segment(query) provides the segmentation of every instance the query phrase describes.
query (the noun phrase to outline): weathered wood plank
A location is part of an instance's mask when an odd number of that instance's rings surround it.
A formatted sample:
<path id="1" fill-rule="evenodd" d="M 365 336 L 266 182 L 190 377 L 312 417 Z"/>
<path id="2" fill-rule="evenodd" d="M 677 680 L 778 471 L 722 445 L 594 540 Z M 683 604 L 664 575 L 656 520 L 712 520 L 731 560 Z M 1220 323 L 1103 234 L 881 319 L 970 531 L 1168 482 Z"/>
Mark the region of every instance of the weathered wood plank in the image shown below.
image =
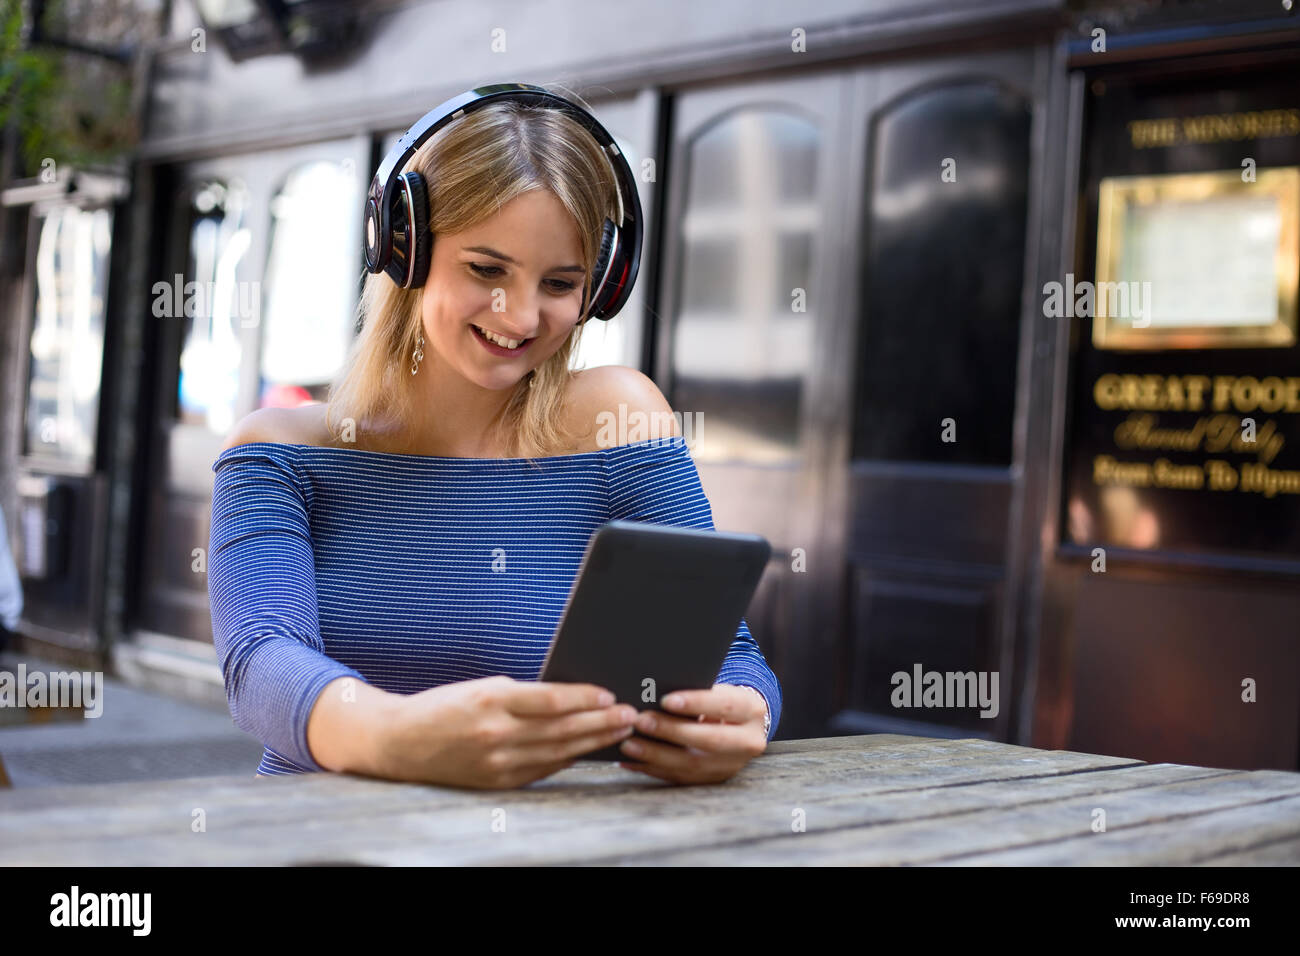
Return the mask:
<path id="1" fill-rule="evenodd" d="M 962 863 L 1018 854 L 1071 856 L 1074 846 L 1169 857 L 1158 827 L 1255 806 L 1257 816 L 1236 816 L 1224 832 L 1232 839 L 1200 849 L 1220 856 L 1262 843 L 1283 845 L 1300 831 L 1287 801 L 1300 797 L 1300 774 L 1239 772 L 1028 748 L 982 740 L 866 735 L 777 743 L 732 780 L 716 786 L 676 787 L 606 764 L 585 762 L 530 787 L 511 791 L 461 790 L 327 774 L 253 780 L 246 776 L 12 791 L 0 795 L 0 864 L 270 864 L 329 860 L 393 864 L 640 863 Z M 1108 833 L 1091 834 L 1092 807 L 1107 809 Z M 1156 833 L 1155 850 L 1131 845 L 1137 831 Z M 207 832 L 190 831 L 196 806 L 207 813 Z M 806 813 L 807 833 L 792 833 L 794 813 Z M 504 833 L 493 830 L 494 812 L 506 822 Z"/>
<path id="2" fill-rule="evenodd" d="M 1206 862 L 1221 866 L 1215 858 L 1227 851 L 1248 857 L 1254 845 L 1300 840 L 1300 795 L 1226 807 L 1187 818 L 1135 826 L 1129 832 L 1121 831 L 1123 841 L 1073 839 L 1050 846 L 1032 847 L 980 855 L 960 862 L 978 865 L 1052 866 L 1067 862 L 1071 865 L 1140 866 L 1166 865 L 1185 866 Z M 1284 861 L 1290 865 L 1300 865 L 1300 855 L 1293 855 Z"/>
<path id="3" fill-rule="evenodd" d="M 767 744 L 766 754 L 798 753 L 814 753 L 833 750 L 856 750 L 901 746 L 914 747 L 925 747 L 934 741 L 945 740 L 951 741 L 951 738 L 933 738 L 884 733 L 880 734 L 852 735 L 779 741 L 772 741 Z"/>
<path id="4" fill-rule="evenodd" d="M 734 863 L 770 865 L 889 865 L 927 863 L 1074 865 L 1089 861 L 1121 865 L 1164 863 L 1172 856 L 1187 862 L 1197 854 L 1189 831 L 1199 825 L 1196 818 L 1214 811 L 1233 810 L 1232 825 L 1223 829 L 1241 846 L 1300 832 L 1300 774 L 1276 772 L 1228 773 L 1118 791 L 1104 788 L 1101 792 L 1062 800 L 1051 796 L 1063 780 L 998 782 L 985 786 L 990 791 L 1040 786 L 1047 798 L 1041 801 L 977 811 L 939 821 L 934 818 L 832 829 L 753 841 L 736 848 Z M 717 853 L 683 850 L 618 861 L 672 865 L 701 864 Z M 1139 844 L 1138 828 L 1168 823 L 1172 834 L 1182 827 L 1184 836 L 1160 843 L 1161 852 L 1146 852 Z M 1099 806 L 1107 811 L 1107 833 L 1092 833 L 1092 810 Z M 1120 771 L 1109 771 L 1099 776 L 1114 778 Z"/>
<path id="5" fill-rule="evenodd" d="M 173 793 L 191 794 L 196 786 L 203 786 L 213 794 L 237 799 L 242 797 L 253 803 L 262 802 L 258 790 L 250 790 L 245 785 L 250 782 L 272 787 L 287 785 L 307 791 L 325 781 L 338 781 L 327 785 L 345 794 L 383 793 L 389 781 L 378 781 L 350 775 L 326 774 L 256 778 L 252 772 L 246 775 L 171 779 L 163 781 L 131 781 L 92 785 L 103 804 L 119 804 L 139 798 L 150 799 Z M 841 749 L 854 750 L 907 747 L 926 749 L 931 739 L 888 734 L 772 742 L 764 756 Z M 87 801 L 86 784 L 60 784 L 45 787 L 10 790 L 0 794 L 0 814 L 46 809 L 59 806 L 80 807 Z M 563 774 L 564 781 L 606 782 L 627 775 L 613 764 L 600 762 L 580 762 Z M 545 786 L 562 777 L 554 775 L 536 786 Z"/>
<path id="6" fill-rule="evenodd" d="M 354 816 L 379 817 L 409 811 L 436 813 L 465 806 L 552 804 L 567 814 L 584 816 L 604 803 L 620 813 L 651 813 L 666 803 L 677 813 L 733 810 L 736 802 L 768 801 L 792 788 L 827 799 L 841 793 L 857 796 L 990 779 L 1047 776 L 1112 766 L 1113 758 L 1010 746 L 979 740 L 964 741 L 912 738 L 917 744 L 874 746 L 862 752 L 835 748 L 815 755 L 800 751 L 764 755 L 725 785 L 679 788 L 607 764 L 581 764 L 526 789 L 501 794 L 368 780 L 336 774 L 248 781 L 242 778 L 196 779 L 122 786 L 59 788 L 61 800 L 33 811 L 32 791 L 26 791 L 28 812 L 16 813 L 0 799 L 0 862 L 10 862 L 11 847 L 20 843 L 29 850 L 42 840 L 60 844 L 175 832 L 188 835 L 195 808 L 203 808 L 213 826 L 219 818 L 224 827 L 255 826 L 291 815 L 345 821 Z M 1121 766 L 1139 764 L 1122 758 Z"/>
<path id="7" fill-rule="evenodd" d="M 509 794 L 481 795 L 475 804 L 383 814 L 344 812 L 328 804 L 311 815 L 262 814 L 236 822 L 210 812 L 209 834 L 221 833 L 202 842 L 184 830 L 168 837 L 152 832 L 97 834 L 94 829 L 70 841 L 68 832 L 40 846 L 26 840 L 18 862 L 54 862 L 75 851 L 82 862 L 276 863 L 325 857 L 388 863 L 566 863 L 721 845 L 726 853 L 732 844 L 789 834 L 794 807 L 806 810 L 810 830 L 938 817 L 944 827 L 957 814 L 1080 793 L 1095 793 L 1226 772 L 1170 765 L 1140 766 L 1112 771 L 1068 774 L 1060 777 L 1030 777 L 996 792 L 988 782 L 942 786 L 922 791 L 890 790 L 888 782 L 863 785 L 860 781 L 834 782 L 819 789 L 773 792 L 758 800 L 751 794 L 722 794 L 723 788 L 680 788 L 661 786 L 615 797 L 579 791 L 576 802 L 512 800 Z M 508 836 L 490 831 L 494 807 L 505 808 Z"/>
<path id="8" fill-rule="evenodd" d="M 398 788 L 414 786 L 339 774 L 315 774 L 290 777 L 273 777 L 251 782 L 243 777 L 198 778 L 142 783 L 119 783 L 93 786 L 77 785 L 21 790 L 0 796 L 0 813 L 45 812 L 63 806 L 79 810 L 91 802 L 118 806 L 136 803 L 155 804 L 180 794 L 188 801 L 196 791 L 254 806 L 265 806 L 262 788 L 290 787 L 289 794 L 279 793 L 279 800 L 310 799 L 328 793 L 340 800 L 405 799 Z M 1041 771 L 1073 772 L 1083 768 L 1139 763 L 1125 758 L 1106 758 L 1063 751 L 1038 751 L 976 740 L 968 746 L 956 741 L 917 738 L 915 747 L 869 748 L 863 751 L 819 755 L 813 760 L 798 759 L 798 750 L 777 755 L 765 754 L 724 787 L 762 785 L 791 776 L 807 777 L 809 773 L 828 778 L 838 777 L 844 769 L 875 771 L 893 770 L 902 761 L 947 766 L 977 763 L 990 773 L 1006 765 L 1020 775 L 1029 764 Z M 657 785 L 655 780 L 605 764 L 580 764 L 517 792 L 530 793 L 561 790 L 568 794 L 577 787 Z M 432 794 L 465 795 L 476 791 L 429 786 L 421 790 Z M 929 785 L 929 779 L 921 779 L 918 785 Z"/>
<path id="9" fill-rule="evenodd" d="M 917 792 L 897 791 L 876 794 L 808 795 L 809 799 L 770 805 L 752 805 L 706 814 L 693 814 L 685 820 L 656 821 L 614 841 L 601 831 L 607 823 L 600 819 L 584 819 L 578 841 L 561 831 L 543 833 L 539 824 L 537 838 L 517 847 L 497 847 L 508 852 L 483 860 L 458 861 L 517 865 L 521 864 L 655 862 L 675 843 L 688 852 L 700 852 L 708 863 L 744 863 L 747 845 L 759 840 L 790 838 L 794 809 L 805 811 L 809 826 L 821 826 L 830 837 L 869 818 L 891 823 L 901 820 L 923 820 L 934 829 L 949 826 L 964 813 L 987 809 L 990 802 L 1005 801 L 1004 810 L 1011 813 L 1018 804 L 1044 798 L 1050 784 L 1044 778 L 1026 780 L 1031 786 L 1029 792 L 1008 789 L 1000 793 L 993 789 L 1004 782 L 953 785 Z M 1106 792 L 1223 772 L 1162 764 L 1097 774 L 1077 774 L 1051 779 L 1056 787 L 1064 786 L 1073 792 Z M 390 848 L 377 846 L 369 857 L 391 864 L 413 864 L 421 861 L 422 851 L 417 847 L 395 844 Z M 1120 779 L 1102 780 L 1117 773 L 1125 774 Z"/>
<path id="10" fill-rule="evenodd" d="M 815 771 L 825 765 L 839 770 L 860 758 L 871 766 L 896 758 L 946 762 L 1000 759 L 1029 759 L 1059 764 L 1066 773 L 1084 766 L 1114 766 L 1142 763 L 1134 759 L 1042 750 L 976 739 L 958 740 L 880 734 L 776 742 L 740 776 L 753 775 L 761 765 L 764 780 L 802 774 L 810 766 Z M 12 790 L 0 794 L 0 815 L 31 810 L 44 810 L 59 806 L 80 807 L 87 802 L 87 787 L 93 787 L 96 803 L 116 805 L 181 793 L 188 799 L 196 788 L 257 804 L 263 801 L 259 787 L 287 787 L 306 793 L 319 786 L 338 789 L 341 795 L 385 794 L 390 787 L 407 785 L 340 774 L 317 774 L 255 779 L 252 775 L 192 778 L 142 783 L 137 781 L 90 785 L 74 784 Z M 575 785 L 590 783 L 602 785 L 629 780 L 628 774 L 610 763 L 582 762 L 528 788 L 523 792 L 558 787 L 568 790 Z M 450 793 L 470 793 L 453 788 L 432 788 Z M 635 781 L 648 782 L 644 775 L 634 775 Z M 826 765 L 823 757 L 840 761 Z"/>
<path id="11" fill-rule="evenodd" d="M 1222 854 L 1218 854 L 1198 860 L 1195 865 L 1202 866 L 1300 866 L 1300 837 L 1284 839 Z"/>

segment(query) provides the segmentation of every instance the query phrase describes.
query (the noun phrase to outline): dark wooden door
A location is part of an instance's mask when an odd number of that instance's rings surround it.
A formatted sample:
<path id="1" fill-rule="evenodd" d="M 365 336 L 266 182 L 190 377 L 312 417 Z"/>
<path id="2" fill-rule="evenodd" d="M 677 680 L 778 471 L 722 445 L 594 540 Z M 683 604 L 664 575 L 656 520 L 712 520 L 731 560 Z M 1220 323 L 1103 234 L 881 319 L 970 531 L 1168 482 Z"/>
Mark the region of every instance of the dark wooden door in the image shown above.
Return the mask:
<path id="1" fill-rule="evenodd" d="M 852 109 L 843 121 L 851 127 L 850 178 L 842 187 L 854 217 L 848 259 L 854 292 L 827 345 L 823 402 L 833 411 L 825 461 L 826 520 L 818 536 L 819 550 L 837 570 L 825 580 L 799 645 L 809 711 L 832 733 L 892 732 L 1002 738 L 1010 715 L 1017 578 L 1013 572 L 1024 456 L 1017 434 L 1024 426 L 1022 331 L 1034 317 L 1025 277 L 1030 190 L 1039 172 L 1031 149 L 1041 54 L 1027 49 L 865 67 L 857 74 Z M 944 697 L 917 696 L 932 672 L 943 675 Z"/>

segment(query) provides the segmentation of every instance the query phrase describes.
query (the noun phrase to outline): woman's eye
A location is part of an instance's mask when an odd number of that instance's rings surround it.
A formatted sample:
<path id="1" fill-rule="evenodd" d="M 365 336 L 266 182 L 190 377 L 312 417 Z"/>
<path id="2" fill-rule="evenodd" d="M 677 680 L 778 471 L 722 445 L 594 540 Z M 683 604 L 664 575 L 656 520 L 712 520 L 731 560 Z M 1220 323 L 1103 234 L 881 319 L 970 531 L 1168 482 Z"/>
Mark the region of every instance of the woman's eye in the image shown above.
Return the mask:
<path id="1" fill-rule="evenodd" d="M 503 271 L 499 266 L 474 263 L 468 263 L 469 268 L 476 274 L 484 278 L 498 278 Z M 553 279 L 548 281 L 551 291 L 557 294 L 566 294 L 576 288 L 576 283 L 564 280 Z"/>

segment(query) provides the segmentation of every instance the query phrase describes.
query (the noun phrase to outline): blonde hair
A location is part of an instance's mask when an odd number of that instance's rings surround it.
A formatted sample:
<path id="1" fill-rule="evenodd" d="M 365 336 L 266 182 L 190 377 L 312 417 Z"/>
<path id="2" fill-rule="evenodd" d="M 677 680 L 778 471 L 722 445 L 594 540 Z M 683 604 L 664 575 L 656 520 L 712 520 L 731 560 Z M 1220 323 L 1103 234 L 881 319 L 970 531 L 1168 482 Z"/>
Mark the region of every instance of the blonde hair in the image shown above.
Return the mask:
<path id="1" fill-rule="evenodd" d="M 560 110 L 507 100 L 485 106 L 445 126 L 413 155 L 404 170 L 421 172 L 428 186 L 430 203 L 429 228 L 435 235 L 455 233 L 481 223 L 518 195 L 537 188 L 548 189 L 575 219 L 581 240 L 584 275 L 589 277 L 595 264 L 604 218 L 621 221 L 622 211 L 616 180 L 600 146 L 578 122 Z M 361 327 L 327 399 L 326 424 L 336 438 L 347 418 L 358 428 L 385 415 L 403 425 L 413 419 L 415 391 L 410 365 L 422 324 L 422 289 L 402 289 L 384 272 L 366 275 L 357 311 Z M 516 384 L 497 425 L 506 437 L 509 457 L 536 457 L 565 452 L 572 438 L 562 424 L 561 407 L 572 370 L 568 367 L 585 323 L 577 324 L 561 346 L 533 374 Z M 584 282 L 581 315 L 587 311 L 593 289 Z M 566 91 L 565 98 L 582 103 Z"/>

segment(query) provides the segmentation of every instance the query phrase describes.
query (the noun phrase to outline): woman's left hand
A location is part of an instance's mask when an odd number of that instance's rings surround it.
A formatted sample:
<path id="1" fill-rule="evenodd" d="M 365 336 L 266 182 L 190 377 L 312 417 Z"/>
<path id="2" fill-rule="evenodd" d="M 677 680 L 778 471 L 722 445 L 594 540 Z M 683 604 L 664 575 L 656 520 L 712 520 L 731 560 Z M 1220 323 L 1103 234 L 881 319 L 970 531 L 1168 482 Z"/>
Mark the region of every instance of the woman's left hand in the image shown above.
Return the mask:
<path id="1" fill-rule="evenodd" d="M 620 766 L 676 783 L 716 783 L 729 779 L 751 759 L 765 751 L 767 740 L 763 730 L 766 708 L 763 696 L 746 687 L 717 683 L 708 690 L 675 691 L 663 699 L 665 711 L 641 711 L 635 725 L 638 733 L 669 742 L 664 743 L 632 737 L 620 744 L 621 752 L 639 762 L 620 762 Z"/>

